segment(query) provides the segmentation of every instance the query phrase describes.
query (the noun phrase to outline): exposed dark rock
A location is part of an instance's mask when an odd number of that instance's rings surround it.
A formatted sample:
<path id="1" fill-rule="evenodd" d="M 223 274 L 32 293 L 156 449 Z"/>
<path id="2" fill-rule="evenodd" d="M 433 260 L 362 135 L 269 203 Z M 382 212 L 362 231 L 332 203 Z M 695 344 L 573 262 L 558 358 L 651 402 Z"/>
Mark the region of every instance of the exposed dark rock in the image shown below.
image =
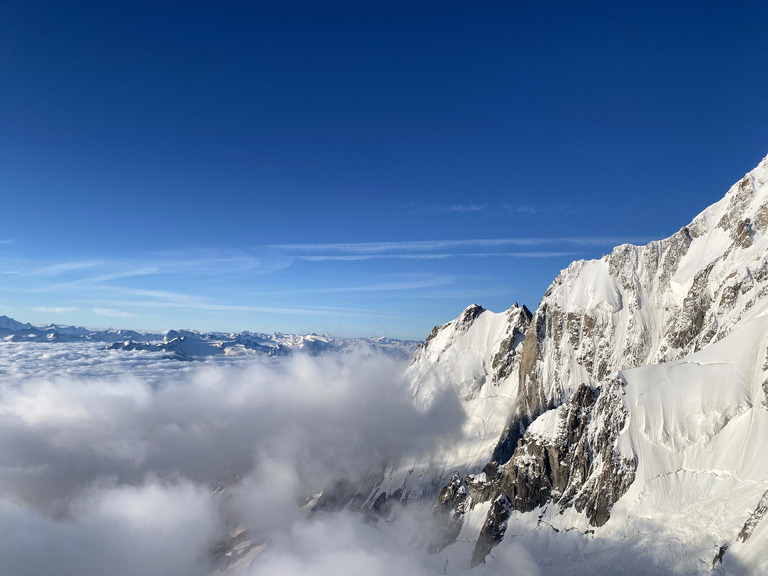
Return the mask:
<path id="1" fill-rule="evenodd" d="M 471 503 L 469 489 L 465 480 L 455 474 L 441 491 L 434 509 L 434 513 L 438 518 L 438 530 L 433 541 L 430 546 L 430 552 L 436 553 L 455 541 L 461 530 L 463 518 Z"/>
<path id="2" fill-rule="evenodd" d="M 507 495 L 503 492 L 494 501 L 492 505 L 475 547 L 472 554 L 471 565 L 474 566 L 485 562 L 485 559 L 495 545 L 501 541 L 506 530 L 507 524 L 512 508 L 512 504 Z"/>
<path id="3" fill-rule="evenodd" d="M 764 407 L 767 411 L 768 409 L 768 379 L 767 379 L 762 383 L 762 387 L 764 394 L 764 399 L 762 403 L 763 409 Z"/>
<path id="4" fill-rule="evenodd" d="M 729 192 L 729 200 L 728 207 L 716 226 L 724 230 L 730 230 L 735 229 L 742 217 L 754 194 L 755 190 L 752 184 L 750 176 L 746 175 L 739 183 L 737 188 Z"/>
<path id="5" fill-rule="evenodd" d="M 402 489 L 399 489 L 388 495 L 386 492 L 381 492 L 375 499 L 371 505 L 371 511 L 380 517 L 386 519 L 392 511 L 393 503 L 400 502 L 402 497 Z"/>
<path id="6" fill-rule="evenodd" d="M 737 540 L 744 542 L 748 540 L 759 523 L 765 518 L 768 513 L 768 490 L 763 495 L 755 510 L 750 515 L 746 521 L 742 529 L 737 536 Z"/>
<path id="7" fill-rule="evenodd" d="M 768 230 L 768 201 L 760 206 L 755 215 L 754 222 L 754 226 L 759 232 L 764 233 Z"/>
<path id="8" fill-rule="evenodd" d="M 500 476 L 498 466 L 495 461 L 487 464 L 480 475 L 471 474 L 462 479 L 458 474 L 454 474 L 450 481 L 441 491 L 434 509 L 434 514 L 438 519 L 439 529 L 433 542 L 430 546 L 430 551 L 436 553 L 452 543 L 455 542 L 460 532 L 465 514 L 478 503 L 485 502 L 499 493 L 499 482 Z"/>
<path id="9" fill-rule="evenodd" d="M 442 331 L 447 329 L 453 325 L 457 331 L 466 332 L 473 323 L 485 310 L 481 305 L 473 304 L 465 309 L 457 319 L 448 323 L 434 327 L 429 335 L 422 343 L 418 345 L 414 354 L 411 358 L 410 365 L 414 365 L 422 359 L 422 353 L 428 349 L 432 342 Z"/>
<path id="10" fill-rule="evenodd" d="M 516 304 L 508 313 L 509 331 L 492 358 L 493 381 L 497 383 L 508 377 L 512 372 L 516 364 L 518 357 L 517 350 L 520 343 L 524 341 L 527 328 L 530 323 L 533 314 L 524 306 L 518 308 Z"/>
<path id="11" fill-rule="evenodd" d="M 428 337 L 422 343 L 418 345 L 415 352 L 411 358 L 410 365 L 413 365 L 421 360 L 421 353 L 427 349 L 432 341 L 436 338 L 439 333 L 450 325 L 450 322 L 442 325 L 434 326 Z"/>
<path id="12" fill-rule="evenodd" d="M 735 229 L 731 233 L 731 237 L 738 246 L 742 248 L 747 248 L 751 246 L 753 242 L 752 237 L 754 233 L 752 229 L 751 218 L 747 218 L 738 223 Z"/>
<path id="13" fill-rule="evenodd" d="M 472 324 L 485 310 L 483 307 L 477 304 L 473 304 L 465 309 L 456 321 L 457 329 L 464 331 L 466 331 Z"/>
<path id="14" fill-rule="evenodd" d="M 617 379 L 597 391 L 583 384 L 572 397 L 557 409 L 559 427 L 552 437 L 540 438 L 528 432 L 519 441 L 513 456 L 501 469 L 498 495 L 483 527 L 473 557 L 473 562 L 480 562 L 495 544 L 502 539 L 511 510 L 527 513 L 552 501 L 562 509 L 572 507 L 586 515 L 591 525 L 600 526 L 608 520 L 612 506 L 626 491 L 634 480 L 636 460 L 622 458 L 615 450 L 616 441 L 624 426 L 627 413 L 621 401 L 622 382 Z"/>
<path id="15" fill-rule="evenodd" d="M 429 343 L 439 334 L 441 330 L 447 326 L 447 324 L 442 324 L 444 325 L 435 326 L 430 333 L 423 343 L 419 345 L 419 348 L 426 348 Z"/>
<path id="16" fill-rule="evenodd" d="M 537 377 L 537 362 L 541 357 L 541 343 L 547 335 L 547 309 L 545 305 L 537 311 L 527 329 L 522 352 L 519 381 L 519 397 L 522 414 L 530 419 L 542 413 L 547 403 Z"/>
<path id="17" fill-rule="evenodd" d="M 681 312 L 669 326 L 667 332 L 667 337 L 671 345 L 676 348 L 685 349 L 700 335 L 706 315 L 711 305 L 711 301 L 707 289 L 707 285 L 714 263 L 710 263 L 706 268 L 697 273 L 687 295 L 684 300 Z"/>
<path id="18" fill-rule="evenodd" d="M 493 463 L 502 462 L 506 462 L 512 457 L 519 440 L 523 437 L 526 427 L 530 422 L 527 418 L 514 415 L 507 425 L 495 448 L 491 458 Z"/>
<path id="19" fill-rule="evenodd" d="M 717 563 L 722 564 L 722 560 L 726 552 L 729 547 L 729 543 L 727 542 L 720 546 L 718 553 L 714 558 L 712 563 L 712 567 L 713 571 Z"/>

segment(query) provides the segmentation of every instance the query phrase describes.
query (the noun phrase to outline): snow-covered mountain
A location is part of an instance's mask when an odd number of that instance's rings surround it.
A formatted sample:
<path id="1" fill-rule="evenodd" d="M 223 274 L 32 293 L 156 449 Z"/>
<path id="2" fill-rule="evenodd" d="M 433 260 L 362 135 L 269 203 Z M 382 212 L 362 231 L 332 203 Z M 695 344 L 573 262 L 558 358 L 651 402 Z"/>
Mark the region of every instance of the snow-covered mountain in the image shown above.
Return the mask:
<path id="1" fill-rule="evenodd" d="M 612 559 L 630 553 L 644 559 L 644 573 L 768 573 L 768 560 L 758 552 L 768 546 L 768 450 L 768 157 L 717 201 L 671 237 L 642 246 L 621 245 L 599 260 L 574 262 L 555 279 L 533 314 L 517 304 L 499 315 L 472 304 L 455 320 L 435 329 L 416 352 L 407 373 L 415 405 L 424 411 L 446 391 L 456 392 L 464 409 L 463 435 L 443 448 L 404 462 L 391 462 L 377 480 L 357 489 L 355 505 L 383 511 L 389 523 L 397 519 L 383 503 L 390 500 L 436 499 L 435 513 L 445 527 L 431 547 L 448 559 L 468 555 L 473 564 L 485 562 L 495 545 L 511 538 L 551 558 L 541 564 L 544 573 L 581 573 L 610 568 Z"/>
<path id="2" fill-rule="evenodd" d="M 112 342 L 143 338 L 152 340 L 162 338 L 161 334 L 141 333 L 130 330 L 92 330 L 82 327 L 52 324 L 41 326 L 35 326 L 29 323 L 22 323 L 7 316 L 0 316 L 0 339 L 5 341 L 22 342 L 74 342 L 79 341 Z"/>
<path id="3" fill-rule="evenodd" d="M 28 324 L 24 324 L 4 315 L 0 317 L 0 333 L 5 334 L 10 334 L 17 331 L 21 331 L 27 329 L 33 329 L 32 325 Z"/>
<path id="4" fill-rule="evenodd" d="M 106 357 L 153 356 L 182 371 L 194 366 L 164 360 L 236 356 L 280 356 L 301 350 L 285 373 L 288 382 L 309 373 L 303 394 L 294 394 L 289 386 L 274 386 L 287 394 L 280 402 L 303 404 L 292 419 L 304 421 L 311 434 L 285 443 L 291 456 L 307 457 L 302 449 L 316 433 L 323 440 L 310 451 L 336 455 L 346 465 L 324 490 L 301 504 L 310 516 L 347 508 L 363 512 L 373 531 L 364 538 L 343 541 L 370 544 L 373 534 L 430 551 L 428 574 L 509 574 L 518 552 L 535 574 L 768 574 L 768 449 L 768 157 L 716 203 L 670 237 L 644 246 L 621 245 L 599 260 L 574 262 L 555 279 L 534 311 L 517 304 L 496 314 L 473 303 L 454 320 L 436 328 L 422 344 L 385 339 L 344 339 L 314 335 L 207 333 L 178 329 L 162 334 L 31 325 L 0 316 L 0 337 L 12 348 L 28 349 L 28 364 L 37 364 L 40 346 L 15 345 L 19 342 L 99 342 L 88 346 Z M 403 403 L 379 402 L 386 389 L 366 373 L 350 387 L 352 400 L 364 393 L 375 399 L 372 411 L 351 400 L 315 427 L 313 414 L 326 395 L 322 386 L 315 397 L 316 371 L 303 364 L 308 357 L 363 348 L 411 359 L 405 373 L 408 396 Z M 262 552 L 287 544 L 238 522 L 210 551 L 219 574 L 283 573 L 257 565 Z M 244 413 L 222 437 L 226 449 L 250 423 L 264 421 L 263 434 L 274 424 L 294 423 L 280 411 L 273 423 L 269 410 Z M 292 467 L 271 467 L 277 455 L 269 452 L 256 486 L 291 484 Z M 235 395 L 225 395 L 227 411 L 252 395 L 258 407 L 264 395 L 250 378 Z M 253 486 L 254 478 L 240 485 L 236 475 L 215 488 L 228 514 L 227 489 L 240 498 Z M 255 495 L 258 514 L 242 518 L 258 524 L 275 496 L 269 490 Z M 201 426 L 178 435 L 186 418 L 159 427 L 159 438 L 182 438 Z M 159 409 L 157 415 L 195 388 L 194 376 L 190 384 Z M 302 538 L 299 514 L 290 519 L 290 537 Z M 356 526 L 344 512 L 326 526 Z M 223 381 L 251 377 L 245 372 L 227 372 Z M 36 406 L 36 396 L 31 396 L 15 406 Z M 352 439 L 339 454 L 333 441 Z M 208 418 L 208 401 L 203 422 L 227 422 L 227 418 Z M 303 573 L 312 572 L 310 562 L 299 564 Z M 334 364 L 318 358 L 317 369 Z M 349 370 L 342 362 L 336 380 Z M 429 437 L 423 442 L 411 441 L 420 434 Z M 91 357 L 82 363 L 93 371 Z M 427 508 L 429 521 L 418 514 Z"/>
<path id="5" fill-rule="evenodd" d="M 344 338 L 313 334 L 299 335 L 277 333 L 269 334 L 248 332 L 234 333 L 209 332 L 203 333 L 193 330 L 170 330 L 165 333 L 144 333 L 131 330 L 90 330 L 86 328 L 53 324 L 34 326 L 28 323 L 24 324 L 6 316 L 0 316 L 0 339 L 12 342 L 104 342 L 108 350 L 142 350 L 167 353 L 171 359 L 187 360 L 222 355 L 243 355 L 260 354 L 268 356 L 283 356 L 298 352 L 306 353 L 314 356 L 329 352 L 338 352 L 352 350 L 362 346 L 373 351 L 404 359 L 412 354 L 418 342 L 379 337 L 373 338 Z"/>

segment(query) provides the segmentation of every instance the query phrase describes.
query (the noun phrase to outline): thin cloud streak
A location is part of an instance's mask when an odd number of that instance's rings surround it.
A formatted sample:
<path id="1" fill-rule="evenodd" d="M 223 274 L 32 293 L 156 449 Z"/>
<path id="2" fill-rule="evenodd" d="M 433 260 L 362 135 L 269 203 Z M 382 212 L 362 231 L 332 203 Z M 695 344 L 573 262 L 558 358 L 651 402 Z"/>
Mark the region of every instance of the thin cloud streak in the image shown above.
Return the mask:
<path id="1" fill-rule="evenodd" d="M 516 214 L 552 216 L 573 213 L 579 211 L 569 203 L 563 204 L 539 206 L 530 204 L 501 204 L 501 211 L 508 214 Z"/>
<path id="2" fill-rule="evenodd" d="M 510 205 L 506 204 L 501 207 L 504 212 L 516 214 L 528 214 L 532 215 L 542 212 L 542 209 L 531 205 Z"/>
<path id="3" fill-rule="evenodd" d="M 71 262 L 67 262 L 40 267 L 21 273 L 25 276 L 51 277 L 88 269 L 102 265 L 106 262 L 102 261 L 90 260 L 91 261 Z"/>
<path id="4" fill-rule="evenodd" d="M 352 317 L 376 315 L 398 317 L 402 314 L 377 310 L 339 307 L 274 307 L 216 303 L 200 297 L 182 293 L 154 290 L 145 290 L 119 287 L 115 286 L 99 286 L 100 289 L 127 296 L 142 296 L 146 298 L 157 298 L 152 300 L 106 299 L 98 301 L 107 305 L 133 309 L 140 308 L 158 308 L 222 312 L 266 313 L 275 314 L 324 316 L 341 316 Z M 122 317 L 134 317 L 135 313 L 121 313 L 116 310 L 104 308 L 93 308 L 94 312 L 103 316 Z M 445 286 L 445 282 L 425 282 L 423 287 Z M 374 290 L 374 287 L 360 287 L 361 291 Z M 397 289 L 397 283 L 392 283 L 389 290 Z M 380 289 L 384 290 L 386 285 L 380 285 Z M 401 290 L 408 289 L 401 286 Z"/>
<path id="5" fill-rule="evenodd" d="M 397 313 L 374 310 L 328 307 L 302 308 L 267 307 L 244 305 L 234 305 L 200 302 L 144 301 L 118 300 L 109 300 L 105 303 L 117 306 L 144 308 L 170 308 L 205 311 L 269 313 L 292 315 L 333 316 L 346 316 L 350 317 L 376 315 L 397 317 L 402 315 Z"/>
<path id="6" fill-rule="evenodd" d="M 104 283 L 125 278 L 130 278 L 140 276 L 146 276 L 158 273 L 158 269 L 154 267 L 143 268 L 131 270 L 81 278 L 72 281 L 62 282 L 38 289 L 36 291 L 44 292 L 68 288 L 85 287 L 98 287 Z"/>
<path id="7" fill-rule="evenodd" d="M 77 311 L 79 309 L 76 307 L 56 307 L 40 306 L 32 309 L 37 312 L 50 313 L 65 313 Z"/>
<path id="8" fill-rule="evenodd" d="M 190 257 L 184 252 L 155 254 L 142 261 L 132 259 L 126 260 L 66 262 L 7 272 L 16 274 L 22 277 L 36 277 L 43 278 L 69 275 L 88 270 L 91 274 L 64 280 L 48 286 L 35 288 L 35 291 L 47 291 L 71 288 L 102 286 L 117 280 L 146 276 L 168 276 L 199 277 L 246 274 L 251 273 L 274 273 L 285 269 L 295 261 L 294 257 L 277 254 L 260 257 L 245 256 L 238 250 L 229 255 L 219 252 L 210 258 Z"/>
<path id="9" fill-rule="evenodd" d="M 480 212 L 485 210 L 487 208 L 487 204 L 466 203 L 442 204 L 433 204 L 421 205 L 417 203 L 407 205 L 415 213 L 433 213 L 437 212 L 462 213 Z"/>
<path id="10" fill-rule="evenodd" d="M 119 279 L 150 275 L 159 273 L 159 269 L 153 266 L 138 269 L 123 271 L 125 272 L 118 272 L 91 277 L 86 277 L 68 284 L 99 284 Z"/>
<path id="11" fill-rule="evenodd" d="M 246 254 L 242 249 L 233 249 L 229 251 L 204 249 L 195 250 L 194 255 L 184 251 L 165 251 L 152 254 L 150 258 L 155 266 L 163 273 L 176 274 L 204 275 L 209 273 L 224 274 L 233 274 L 261 272 L 267 273 L 279 271 L 290 266 L 293 261 L 290 257 L 278 254 L 258 255 Z M 200 257 L 201 253 L 206 256 Z"/>
<path id="12" fill-rule="evenodd" d="M 377 284 L 358 286 L 337 287 L 310 289 L 288 290 L 282 293 L 294 294 L 298 294 L 358 292 L 373 292 L 404 291 L 438 287 L 452 284 L 458 279 L 453 276 L 444 276 L 431 279 L 396 282 L 388 282 Z"/>
<path id="13" fill-rule="evenodd" d="M 463 213 L 470 212 L 476 212 L 485 210 L 486 206 L 485 204 L 453 204 L 448 207 L 448 211 L 453 212 Z"/>
<path id="14" fill-rule="evenodd" d="M 299 256 L 296 258 L 306 261 L 313 261 L 317 262 L 326 261 L 360 261 L 365 260 L 388 259 L 432 260 L 465 257 L 476 258 L 504 257 L 517 258 L 527 258 L 531 259 L 540 258 L 573 257 L 579 255 L 579 252 L 465 252 L 461 253 L 406 254 L 387 254 L 345 255 Z"/>
<path id="15" fill-rule="evenodd" d="M 579 237 L 545 238 L 538 237 L 452 240 L 406 241 L 384 242 L 334 243 L 278 244 L 272 245 L 273 248 L 294 256 L 300 256 L 319 252 L 342 253 L 361 255 L 412 252 L 425 252 L 441 250 L 502 247 L 507 246 L 524 246 L 528 247 L 567 244 L 578 246 L 614 246 L 625 243 L 647 243 L 649 238 L 633 238 L 586 236 Z"/>

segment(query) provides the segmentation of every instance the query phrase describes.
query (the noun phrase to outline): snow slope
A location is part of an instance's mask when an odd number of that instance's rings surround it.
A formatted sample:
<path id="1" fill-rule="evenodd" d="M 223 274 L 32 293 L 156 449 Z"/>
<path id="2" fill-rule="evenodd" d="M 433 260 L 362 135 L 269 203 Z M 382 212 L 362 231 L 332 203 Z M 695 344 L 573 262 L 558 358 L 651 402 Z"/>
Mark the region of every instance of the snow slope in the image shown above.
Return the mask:
<path id="1" fill-rule="evenodd" d="M 507 520 L 505 538 L 492 553 L 494 557 L 513 542 L 535 556 L 542 575 L 613 574 L 730 574 L 768 574 L 768 560 L 763 552 L 768 544 L 768 521 L 763 521 L 768 509 L 768 460 L 764 443 L 768 435 L 768 414 L 765 389 L 768 376 L 768 315 L 762 315 L 735 329 L 728 337 L 682 359 L 619 372 L 618 378 L 626 419 L 615 444 L 620 457 L 637 461 L 633 483 L 611 509 L 610 519 L 601 526 L 590 525 L 586 517 L 552 501 L 528 511 L 512 510 Z M 545 445 L 569 430 L 562 415 L 566 405 L 543 414 L 526 431 Z M 487 501 L 467 515 L 477 525 L 476 511 L 487 517 Z M 441 553 L 456 562 L 456 553 L 450 547 Z M 596 417 L 590 424 L 598 429 L 606 424 Z M 488 565 L 496 565 L 495 558 L 488 556 Z M 721 561 L 715 561 L 723 549 Z"/>
<path id="2" fill-rule="evenodd" d="M 730 544 L 723 558 L 724 568 L 734 574 L 743 573 L 746 566 L 753 574 L 768 573 L 768 558 L 756 552 L 768 547 L 768 532 L 763 525 L 744 542 L 736 538 L 768 488 L 768 460 L 765 445 L 768 434 L 768 414 L 765 391 L 768 374 L 768 316 L 761 316 L 739 327 L 729 336 L 684 359 L 655 366 L 646 366 L 621 373 L 626 382 L 624 402 L 629 411 L 628 425 L 616 445 L 623 455 L 636 455 L 638 463 L 635 482 L 613 510 L 612 519 L 603 529 L 609 533 L 656 525 L 664 538 L 686 551 L 685 560 L 679 558 L 673 563 L 692 573 L 712 569 L 712 561 L 722 545 Z"/>
<path id="3" fill-rule="evenodd" d="M 444 448 L 408 462 L 390 464 L 383 481 L 372 489 L 369 498 L 437 498 L 436 514 L 445 516 L 446 537 L 435 545 L 447 559 L 466 554 L 470 538 L 473 562 L 493 561 L 488 552 L 510 538 L 541 554 L 542 572 L 556 574 L 606 570 L 623 554 L 638 559 L 640 570 L 623 567 L 624 573 L 695 574 L 716 571 L 735 574 L 768 572 L 759 551 L 768 543 L 768 458 L 765 450 L 768 373 L 768 157 L 718 201 L 669 238 L 643 246 L 621 245 L 599 260 L 574 262 L 554 280 L 532 317 L 516 306 L 499 315 L 472 305 L 455 321 L 436 328 L 417 352 L 408 371 L 416 406 L 426 410 L 444 391 L 454 391 L 464 408 L 463 436 Z"/>
<path id="4" fill-rule="evenodd" d="M 517 373 L 524 335 L 532 314 L 524 307 L 516 304 L 504 313 L 494 313 L 476 305 L 468 306 L 456 320 L 435 328 L 430 336 L 416 351 L 406 373 L 415 406 L 423 411 L 429 410 L 436 402 L 455 395 L 462 404 L 461 438 L 454 438 L 440 449 L 407 461 L 391 463 L 385 470 L 383 479 L 368 496 L 371 501 L 383 494 L 399 493 L 397 497 L 405 501 L 413 498 L 432 497 L 450 475 L 478 472 L 492 456 L 495 445 L 508 424 L 508 414 L 514 409 L 517 399 Z"/>

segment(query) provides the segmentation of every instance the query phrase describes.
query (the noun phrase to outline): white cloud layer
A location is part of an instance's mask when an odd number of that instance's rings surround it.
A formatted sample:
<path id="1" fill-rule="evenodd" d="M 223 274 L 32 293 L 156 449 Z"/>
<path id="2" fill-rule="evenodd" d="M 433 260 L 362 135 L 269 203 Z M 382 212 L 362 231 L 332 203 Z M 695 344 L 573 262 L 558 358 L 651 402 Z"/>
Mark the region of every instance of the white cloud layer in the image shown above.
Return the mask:
<path id="1" fill-rule="evenodd" d="M 398 531 L 386 534 L 354 513 L 319 513 L 309 519 L 296 503 L 341 476 L 353 481 L 385 461 L 453 440 L 464 419 L 458 399 L 446 395 L 426 414 L 413 409 L 401 376 L 403 366 L 388 358 L 369 354 L 265 360 L 223 360 L 190 364 L 162 358 L 162 354 L 105 351 L 88 344 L 25 344 L 5 342 L 0 343 L 0 532 L 0 564 L 7 573 L 22 576 L 102 574 L 121 575 L 211 575 L 216 571 L 211 549 L 231 528 L 242 523 L 267 548 L 242 575 L 292 574 L 337 575 L 442 574 L 444 567 L 415 544 L 428 538 L 431 503 L 402 512 Z"/>

